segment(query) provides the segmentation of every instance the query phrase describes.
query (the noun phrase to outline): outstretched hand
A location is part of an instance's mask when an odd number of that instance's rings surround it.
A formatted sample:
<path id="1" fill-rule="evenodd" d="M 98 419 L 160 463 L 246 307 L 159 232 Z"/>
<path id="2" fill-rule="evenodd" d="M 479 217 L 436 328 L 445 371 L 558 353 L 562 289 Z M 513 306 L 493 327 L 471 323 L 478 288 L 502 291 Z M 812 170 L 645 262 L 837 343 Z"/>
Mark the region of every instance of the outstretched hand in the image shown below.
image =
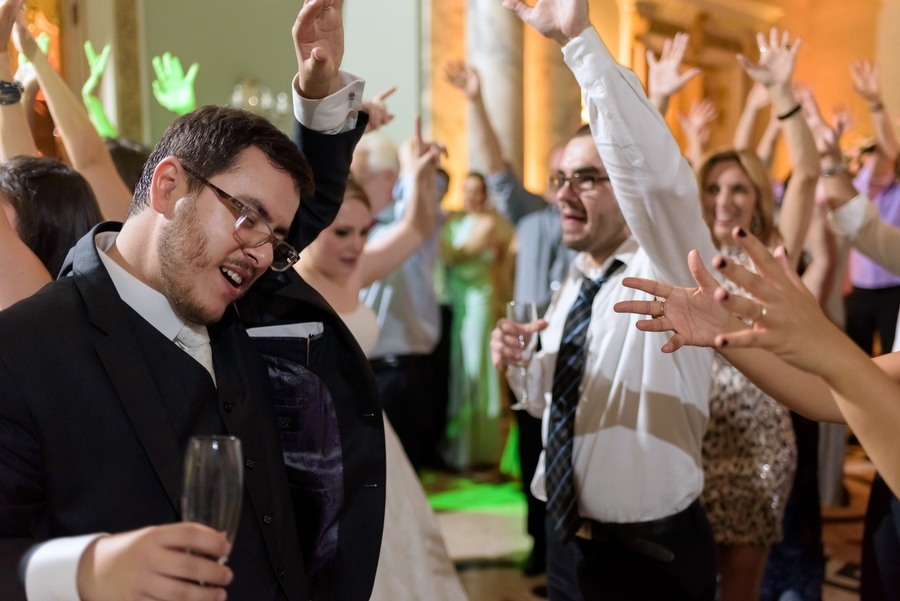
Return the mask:
<path id="1" fill-rule="evenodd" d="M 735 243 L 744 250 L 753 262 L 758 273 L 753 273 L 745 268 L 721 257 L 715 259 L 714 264 L 719 272 L 753 296 L 757 300 L 721 293 L 716 294 L 718 302 L 727 310 L 753 325 L 750 329 L 716 336 L 715 345 L 721 348 L 762 348 L 772 352 L 800 369 L 821 374 L 835 346 L 844 344 L 849 341 L 826 317 L 814 296 L 806 288 L 797 273 L 790 265 L 783 247 L 778 247 L 773 254 L 755 237 L 736 228 L 732 235 Z"/>
<path id="2" fill-rule="evenodd" d="M 690 110 L 686 116 L 679 113 L 678 117 L 680 124 L 686 135 L 693 137 L 701 144 L 706 144 L 708 140 L 710 132 L 709 125 L 718 118 L 718 112 L 715 105 L 711 100 L 704 98 L 691 104 Z"/>
<path id="3" fill-rule="evenodd" d="M 469 100 L 477 100 L 481 95 L 481 89 L 480 76 L 476 70 L 462 61 L 451 61 L 446 64 L 444 72 L 446 79 L 452 85 L 464 93 Z"/>
<path id="4" fill-rule="evenodd" d="M 308 99 L 320 99 L 340 90 L 339 72 L 344 52 L 344 34 L 342 16 L 342 8 L 343 0 L 307 0 L 300 11 L 292 29 L 295 50 L 298 65 L 300 95 Z"/>
<path id="5" fill-rule="evenodd" d="M 685 288 L 649 279 L 626 277 L 621 285 L 653 295 L 658 299 L 651 301 L 637 300 L 621 301 L 614 305 L 614 312 L 650 315 L 651 319 L 637 321 L 636 328 L 646 332 L 657 332 L 674 331 L 673 335 L 661 349 L 665 353 L 671 353 L 686 345 L 692 346 L 713 347 L 716 336 L 727 330 L 731 321 L 731 314 L 717 303 L 714 296 L 719 284 L 707 270 L 697 250 L 692 250 L 688 257 L 688 266 L 699 287 Z"/>
<path id="6" fill-rule="evenodd" d="M 646 56 L 648 63 L 648 97 L 656 104 L 655 98 L 667 98 L 683 88 L 689 81 L 700 74 L 701 70 L 697 68 L 693 68 L 681 73 L 681 65 L 691 37 L 685 33 L 677 33 L 673 39 L 667 38 L 664 43 L 661 55 L 658 61 L 652 50 L 647 50 Z"/>
<path id="7" fill-rule="evenodd" d="M 783 31 L 779 36 L 779 31 L 773 27 L 770 31 L 768 41 L 762 33 L 757 33 L 756 39 L 760 50 L 760 56 L 759 61 L 755 63 L 742 54 L 737 54 L 737 59 L 741 66 L 753 80 L 769 88 L 776 86 L 790 86 L 795 66 L 797 54 L 802 44 L 802 40 L 798 37 L 791 45 L 789 31 Z"/>
<path id="8" fill-rule="evenodd" d="M 394 115 L 387 109 L 386 99 L 398 89 L 395 85 L 375 95 L 371 100 L 363 100 L 361 110 L 365 112 L 369 115 L 369 120 L 366 128 L 366 132 L 374 131 L 389 123 L 394 119 Z"/>
<path id="9" fill-rule="evenodd" d="M 554 41 L 563 46 L 591 26 L 588 14 L 588 7 L 587 0 L 537 0 L 534 7 L 530 7 L 520 0 L 503 0 L 503 7 L 512 11 L 526 24 L 530 26 L 543 36 Z"/>
<path id="10" fill-rule="evenodd" d="M 872 107 L 882 104 L 882 91 L 880 81 L 880 67 L 872 65 L 869 61 L 855 61 L 851 63 L 850 69 L 853 82 L 854 90 Z"/>
<path id="11" fill-rule="evenodd" d="M 179 58 L 167 52 L 161 57 L 153 57 L 152 63 L 157 79 L 152 82 L 152 88 L 154 96 L 163 107 L 179 115 L 184 115 L 194 110 L 196 106 L 194 83 L 199 67 L 198 63 L 193 63 L 185 75 Z"/>
<path id="12" fill-rule="evenodd" d="M 105 71 L 112 48 L 111 44 L 107 43 L 99 55 L 95 51 L 92 42 L 89 40 L 84 43 L 84 49 L 90 70 L 90 74 L 82 89 L 82 95 L 92 95 L 98 84 L 100 79 Z"/>

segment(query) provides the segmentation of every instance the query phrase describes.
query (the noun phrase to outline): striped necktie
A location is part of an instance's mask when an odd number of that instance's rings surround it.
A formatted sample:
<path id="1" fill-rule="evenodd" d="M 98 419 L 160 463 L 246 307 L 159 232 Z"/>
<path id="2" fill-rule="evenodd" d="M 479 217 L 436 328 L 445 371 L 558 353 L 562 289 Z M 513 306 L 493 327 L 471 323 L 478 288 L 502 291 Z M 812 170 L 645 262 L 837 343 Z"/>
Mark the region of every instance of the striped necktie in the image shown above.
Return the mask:
<path id="1" fill-rule="evenodd" d="M 545 482 L 548 497 L 547 511 L 556 532 L 564 542 L 571 540 L 579 526 L 578 508 L 573 475 L 572 452 L 575 417 L 585 362 L 585 343 L 590 322 L 593 301 L 603 284 L 625 264 L 615 259 L 601 277 L 595 281 L 585 278 L 578 296 L 567 317 L 557 357 L 552 387 L 552 400 L 546 454 Z"/>

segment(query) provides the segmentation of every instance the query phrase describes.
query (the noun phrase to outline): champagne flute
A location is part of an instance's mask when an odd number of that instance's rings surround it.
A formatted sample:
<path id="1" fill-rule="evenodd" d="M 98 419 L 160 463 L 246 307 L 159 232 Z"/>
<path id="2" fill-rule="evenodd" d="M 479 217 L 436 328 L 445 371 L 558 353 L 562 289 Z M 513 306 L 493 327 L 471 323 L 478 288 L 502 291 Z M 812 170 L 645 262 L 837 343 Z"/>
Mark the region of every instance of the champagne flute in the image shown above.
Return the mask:
<path id="1" fill-rule="evenodd" d="M 537 337 L 533 334 L 524 334 L 519 336 L 519 340 L 522 358 L 516 364 L 519 368 L 522 381 L 522 392 L 520 402 L 512 406 L 516 409 L 524 408 L 530 399 L 527 370 L 536 347 Z M 535 302 L 531 301 L 512 301 L 507 304 L 507 318 L 511 321 L 521 324 L 531 323 L 537 320 L 537 312 Z"/>
<path id="2" fill-rule="evenodd" d="M 200 523 L 225 534 L 228 542 L 233 544 L 239 522 L 243 492 L 243 460 L 240 440 L 233 436 L 193 436 L 189 442 L 185 458 L 184 489 L 181 501 L 183 521 Z M 227 558 L 219 558 L 219 563 L 224 563 Z"/>

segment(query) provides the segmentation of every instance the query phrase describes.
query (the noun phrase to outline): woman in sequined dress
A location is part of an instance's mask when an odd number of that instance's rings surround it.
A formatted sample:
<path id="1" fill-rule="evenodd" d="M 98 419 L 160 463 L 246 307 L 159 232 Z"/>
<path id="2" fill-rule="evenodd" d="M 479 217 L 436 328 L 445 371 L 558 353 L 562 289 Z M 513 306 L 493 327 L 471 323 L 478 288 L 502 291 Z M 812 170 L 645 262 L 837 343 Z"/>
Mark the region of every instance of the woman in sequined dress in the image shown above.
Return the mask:
<path id="1" fill-rule="evenodd" d="M 718 548 L 721 601 L 759 600 L 759 590 L 770 546 L 781 538 L 781 522 L 796 465 L 796 448 L 789 412 L 760 390 L 720 356 L 716 354 L 710 398 L 710 420 L 702 451 L 706 483 L 701 499 L 715 533 Z M 774 224 L 774 197 L 766 169 L 754 152 L 737 149 L 717 150 L 708 155 L 698 169 L 698 182 L 704 216 L 722 255 L 744 266 L 752 265 L 744 253 L 733 243 L 732 230 L 738 226 L 754 233 L 771 248 L 783 243 L 796 268 L 811 215 L 815 185 L 819 174 L 815 144 L 792 90 L 792 75 L 799 40 L 790 46 L 787 32 L 781 35 L 773 29 L 768 40 L 759 34 L 760 59 L 756 64 L 739 55 L 738 60 L 751 78 L 765 86 L 782 127 L 793 164 L 792 177 L 785 194 L 779 229 Z M 723 285 L 731 293 L 744 293 L 729 281 Z"/>

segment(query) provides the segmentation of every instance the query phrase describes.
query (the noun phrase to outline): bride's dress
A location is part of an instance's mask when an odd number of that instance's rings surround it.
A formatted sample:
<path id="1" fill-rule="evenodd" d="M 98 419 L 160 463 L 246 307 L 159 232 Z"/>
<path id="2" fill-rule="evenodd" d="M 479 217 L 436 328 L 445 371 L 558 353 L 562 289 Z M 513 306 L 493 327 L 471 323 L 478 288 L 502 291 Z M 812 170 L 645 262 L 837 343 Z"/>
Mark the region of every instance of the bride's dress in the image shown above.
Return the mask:
<path id="1" fill-rule="evenodd" d="M 417 476 L 386 416 L 384 417 L 386 463 L 387 473 L 384 530 L 372 596 L 372 601 L 465 601 L 467 597 L 451 560 L 448 555 L 436 519 Z M 367 356 L 375 346 L 378 336 L 377 318 L 372 310 L 360 303 L 352 313 L 339 314 Z"/>

